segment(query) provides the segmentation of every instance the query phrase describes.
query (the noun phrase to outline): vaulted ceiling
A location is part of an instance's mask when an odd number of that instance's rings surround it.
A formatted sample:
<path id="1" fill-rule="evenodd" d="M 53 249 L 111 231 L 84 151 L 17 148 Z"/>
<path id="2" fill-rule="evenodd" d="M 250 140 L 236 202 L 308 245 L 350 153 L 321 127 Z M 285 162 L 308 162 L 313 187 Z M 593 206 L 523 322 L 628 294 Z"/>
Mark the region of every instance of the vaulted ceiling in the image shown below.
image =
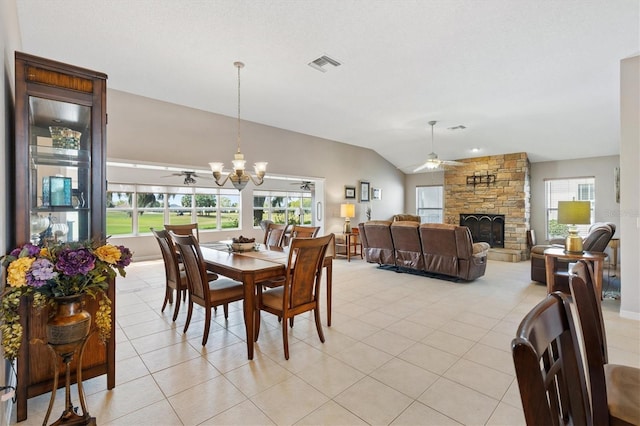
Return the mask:
<path id="1" fill-rule="evenodd" d="M 237 110 L 237 72 L 232 62 L 239 60 L 247 65 L 242 71 L 242 119 L 373 149 L 407 173 L 424 161 L 431 150 L 430 120 L 438 120 L 434 130 L 434 149 L 442 159 L 456 159 L 524 151 L 533 162 L 619 154 L 619 60 L 640 52 L 640 2 L 634 0 L 137 0 L 17 0 L 19 25 L 25 52 L 108 73 L 110 88 L 234 117 Z M 340 66 L 325 65 L 324 73 L 307 65 L 324 54 L 339 62 Z M 467 129 L 449 129 L 463 124 Z"/>

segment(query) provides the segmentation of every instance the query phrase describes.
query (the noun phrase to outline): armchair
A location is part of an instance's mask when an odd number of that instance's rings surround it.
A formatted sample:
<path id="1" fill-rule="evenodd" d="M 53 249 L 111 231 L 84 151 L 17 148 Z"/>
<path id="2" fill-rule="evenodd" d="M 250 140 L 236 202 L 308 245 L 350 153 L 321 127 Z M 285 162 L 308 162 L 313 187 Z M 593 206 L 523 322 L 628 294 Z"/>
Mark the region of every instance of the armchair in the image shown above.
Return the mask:
<path id="1" fill-rule="evenodd" d="M 583 241 L 583 250 L 591 252 L 604 252 L 609 242 L 615 233 L 616 227 L 614 223 L 596 223 L 591 226 L 588 234 Z M 564 239 L 561 240 L 550 240 L 551 244 L 543 245 L 534 245 L 531 249 L 531 280 L 546 284 L 546 272 L 544 251 L 551 247 L 563 246 Z M 556 276 L 555 283 L 562 288 L 566 288 L 566 292 L 569 293 L 568 262 L 557 261 L 559 266 L 556 272 Z"/>

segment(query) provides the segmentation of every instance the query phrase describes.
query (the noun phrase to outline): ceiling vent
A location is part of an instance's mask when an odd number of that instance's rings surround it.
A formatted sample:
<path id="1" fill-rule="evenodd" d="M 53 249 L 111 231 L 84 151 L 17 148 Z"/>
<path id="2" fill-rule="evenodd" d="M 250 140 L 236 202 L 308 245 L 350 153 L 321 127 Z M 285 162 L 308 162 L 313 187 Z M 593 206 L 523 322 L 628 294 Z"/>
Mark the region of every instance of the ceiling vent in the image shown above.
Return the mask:
<path id="1" fill-rule="evenodd" d="M 307 64 L 318 71 L 324 72 L 328 71 L 324 67 L 328 65 L 332 65 L 333 67 L 337 67 L 341 65 L 341 63 L 334 59 L 328 56 L 324 55 Z"/>

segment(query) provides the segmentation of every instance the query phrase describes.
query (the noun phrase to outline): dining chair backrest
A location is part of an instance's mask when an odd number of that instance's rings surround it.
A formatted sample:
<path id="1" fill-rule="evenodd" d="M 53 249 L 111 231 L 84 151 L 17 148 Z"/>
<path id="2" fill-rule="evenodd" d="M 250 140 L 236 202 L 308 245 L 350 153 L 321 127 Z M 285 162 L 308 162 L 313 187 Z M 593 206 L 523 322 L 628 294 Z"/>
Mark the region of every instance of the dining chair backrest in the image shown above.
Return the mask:
<path id="1" fill-rule="evenodd" d="M 168 303 L 172 303 L 174 298 L 173 293 L 176 292 L 173 321 L 176 320 L 179 312 L 181 297 L 186 295 L 187 287 L 187 283 L 186 276 L 180 270 L 178 256 L 174 243 L 168 231 L 164 230 L 157 230 L 150 228 L 159 245 L 164 262 L 165 268 L 165 295 L 161 310 L 163 313 Z"/>
<path id="2" fill-rule="evenodd" d="M 321 278 L 324 258 L 329 244 L 332 242 L 333 234 L 316 238 L 295 238 L 291 241 L 288 260 L 288 267 L 285 275 L 286 280 L 284 298 L 284 309 L 294 312 L 299 311 L 301 312 L 312 309 L 316 302 L 318 296 L 317 291 L 319 287 Z"/>
<path id="3" fill-rule="evenodd" d="M 263 243 L 266 245 L 271 246 L 282 247 L 285 235 L 288 225 L 271 223 L 268 223 L 265 231 Z"/>
<path id="4" fill-rule="evenodd" d="M 612 364 L 608 362 L 606 335 L 600 296 L 595 289 L 591 264 L 580 259 L 574 266 L 569 277 L 569 284 L 579 321 L 590 389 L 593 418 L 593 424 L 629 424 L 640 425 L 640 420 L 640 368 L 628 365 Z"/>
<path id="5" fill-rule="evenodd" d="M 321 227 L 309 226 L 294 225 L 291 234 L 291 239 L 298 238 L 315 238 Z"/>
<path id="6" fill-rule="evenodd" d="M 596 291 L 594 283 L 594 273 L 592 263 L 584 260 L 578 260 L 574 266 L 569 277 L 570 287 L 571 289 L 571 282 L 575 282 L 573 286 L 576 287 L 576 291 L 571 290 L 582 327 L 582 319 L 584 316 L 586 320 L 593 321 L 594 329 L 597 339 L 596 343 L 602 353 L 603 363 L 608 363 L 608 356 L 605 326 L 601 306 L 599 299 L 596 295 Z M 577 277 L 581 280 L 579 283 Z"/>
<path id="7" fill-rule="evenodd" d="M 180 281 L 179 264 L 174 243 L 168 231 L 164 230 L 155 230 L 154 228 L 150 228 L 160 247 L 165 266 L 165 272 L 168 285 L 169 284 L 173 284 L 172 288 L 179 288 L 178 284 Z"/>
<path id="8" fill-rule="evenodd" d="M 592 425 L 591 409 L 580 350 L 569 301 L 565 295 L 556 292 L 549 295 L 532 309 L 524 318 L 518 328 L 516 338 L 511 341 L 512 353 L 525 419 L 527 425 Z"/>
<path id="9" fill-rule="evenodd" d="M 596 297 L 596 292 L 593 282 L 593 271 L 590 263 L 579 260 L 572 269 L 572 273 L 569 277 L 569 285 L 578 315 L 590 385 L 594 420 L 594 424 L 606 424 L 609 420 L 609 415 L 604 364 L 608 364 L 608 356 L 604 324 L 599 297 Z"/>
<path id="10" fill-rule="evenodd" d="M 209 307 L 209 283 L 205 265 L 202 259 L 202 254 L 197 240 L 195 236 L 191 234 L 187 235 L 180 235 L 173 233 L 171 235 L 175 242 L 181 252 L 183 265 L 188 278 L 190 298 L 192 298 L 194 302 Z"/>
<path id="11" fill-rule="evenodd" d="M 187 224 L 172 224 L 174 225 L 167 224 L 163 226 L 166 230 L 178 235 L 194 235 L 197 241 L 199 241 L 199 230 L 198 223 L 191 223 Z"/>
<path id="12" fill-rule="evenodd" d="M 273 221 L 265 219 L 266 220 L 260 220 L 259 223 L 260 228 L 264 231 L 266 231 L 269 224 L 272 223 L 273 223 Z"/>

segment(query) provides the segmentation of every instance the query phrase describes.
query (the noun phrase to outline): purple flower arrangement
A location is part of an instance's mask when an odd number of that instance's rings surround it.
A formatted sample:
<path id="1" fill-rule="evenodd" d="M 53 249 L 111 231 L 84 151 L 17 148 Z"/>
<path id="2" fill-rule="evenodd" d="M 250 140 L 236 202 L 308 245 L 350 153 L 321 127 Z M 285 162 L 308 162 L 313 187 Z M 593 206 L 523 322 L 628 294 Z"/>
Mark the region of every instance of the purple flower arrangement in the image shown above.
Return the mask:
<path id="1" fill-rule="evenodd" d="M 38 307 L 55 303 L 55 298 L 81 294 L 85 294 L 95 298 L 99 296 L 99 308 L 96 314 L 95 323 L 102 339 L 106 340 L 111 333 L 110 301 L 105 292 L 108 287 L 108 279 L 119 275 L 125 277 L 125 267 L 131 263 L 132 253 L 127 247 L 108 244 L 98 244 L 89 241 L 85 242 L 62 243 L 42 248 L 29 244 L 17 248 L 1 258 L 2 266 L 7 268 L 6 280 L 0 305 L 0 330 L 5 359 L 13 359 L 17 356 L 22 335 L 22 329 L 19 322 L 18 307 L 22 296 L 33 295 L 33 304 Z"/>

